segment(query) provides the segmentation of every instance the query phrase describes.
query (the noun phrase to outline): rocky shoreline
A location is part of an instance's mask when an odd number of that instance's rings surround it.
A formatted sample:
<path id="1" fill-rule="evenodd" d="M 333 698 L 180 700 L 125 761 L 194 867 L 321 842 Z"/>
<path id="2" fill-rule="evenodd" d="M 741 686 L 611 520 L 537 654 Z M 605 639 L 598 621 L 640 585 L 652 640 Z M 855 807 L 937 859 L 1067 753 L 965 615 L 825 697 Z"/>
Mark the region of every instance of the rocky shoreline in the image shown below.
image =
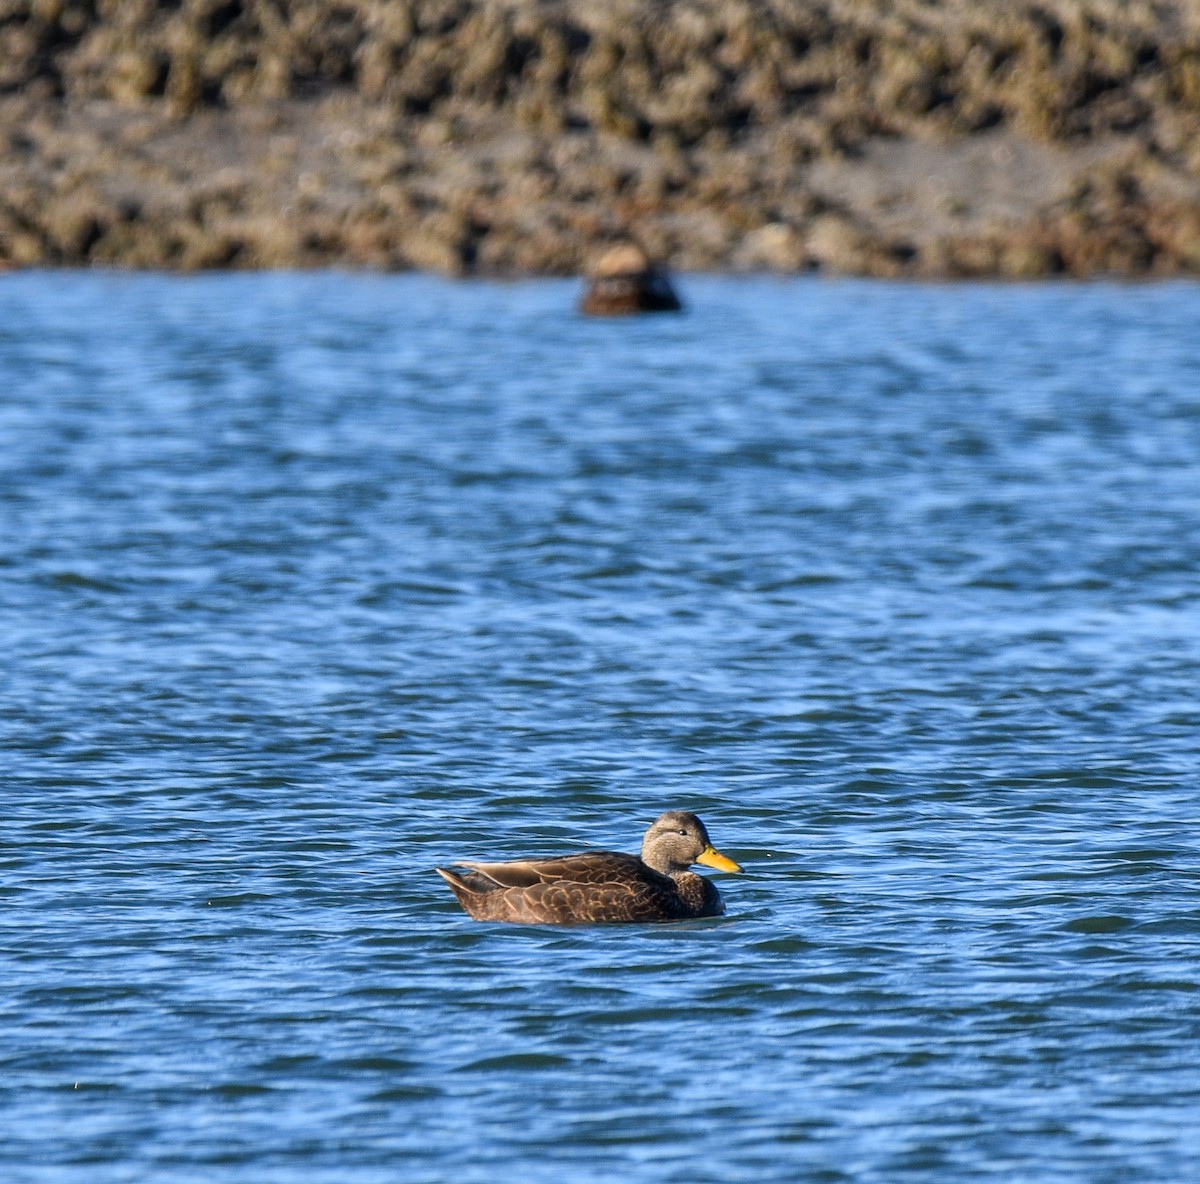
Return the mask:
<path id="1" fill-rule="evenodd" d="M 776 0 L 396 0 L 185 0 L 172 6 L 143 0 L 0 0 L 0 266 L 107 266 L 168 269 L 353 267 L 496 275 L 575 274 L 610 243 L 629 234 L 680 270 L 805 272 L 921 277 L 1162 276 L 1200 273 L 1200 3 L 1120 0 L 835 0 L 806 4 Z"/>

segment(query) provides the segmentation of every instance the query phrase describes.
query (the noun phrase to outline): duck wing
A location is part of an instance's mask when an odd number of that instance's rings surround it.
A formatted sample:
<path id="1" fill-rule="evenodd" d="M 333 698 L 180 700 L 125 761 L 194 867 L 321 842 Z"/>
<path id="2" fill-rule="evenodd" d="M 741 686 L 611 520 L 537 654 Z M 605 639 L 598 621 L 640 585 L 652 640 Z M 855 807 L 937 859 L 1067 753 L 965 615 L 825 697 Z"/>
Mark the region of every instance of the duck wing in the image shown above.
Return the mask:
<path id="1" fill-rule="evenodd" d="M 468 872 L 444 874 L 468 912 L 478 919 L 560 924 L 670 920 L 695 914 L 681 898 L 673 880 L 647 867 L 638 857 L 622 853 L 600 851 L 553 858 L 502 862 L 460 861 Z M 458 879 L 463 891 L 453 881 Z"/>
<path id="2" fill-rule="evenodd" d="M 638 857 L 623 853 L 604 851 L 593 851 L 560 857 L 494 862 L 459 860 L 455 865 L 468 868 L 495 889 L 530 888 L 539 885 L 564 884 L 568 883 L 594 885 L 640 880 L 648 876 L 670 884 L 670 880 L 647 867 Z"/>

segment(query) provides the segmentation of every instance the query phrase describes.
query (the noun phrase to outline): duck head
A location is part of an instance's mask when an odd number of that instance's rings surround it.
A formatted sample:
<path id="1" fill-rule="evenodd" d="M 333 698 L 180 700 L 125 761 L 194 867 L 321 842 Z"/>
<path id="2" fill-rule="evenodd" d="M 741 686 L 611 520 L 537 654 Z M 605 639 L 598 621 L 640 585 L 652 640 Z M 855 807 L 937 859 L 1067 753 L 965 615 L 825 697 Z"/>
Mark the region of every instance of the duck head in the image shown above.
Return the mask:
<path id="1" fill-rule="evenodd" d="M 713 846 L 704 825 L 696 815 L 686 811 L 670 811 L 660 816 L 650 827 L 644 838 L 641 851 L 642 861 L 654 870 L 667 875 L 676 875 L 697 864 L 728 872 L 741 872 L 742 868 L 737 863 L 718 852 Z"/>

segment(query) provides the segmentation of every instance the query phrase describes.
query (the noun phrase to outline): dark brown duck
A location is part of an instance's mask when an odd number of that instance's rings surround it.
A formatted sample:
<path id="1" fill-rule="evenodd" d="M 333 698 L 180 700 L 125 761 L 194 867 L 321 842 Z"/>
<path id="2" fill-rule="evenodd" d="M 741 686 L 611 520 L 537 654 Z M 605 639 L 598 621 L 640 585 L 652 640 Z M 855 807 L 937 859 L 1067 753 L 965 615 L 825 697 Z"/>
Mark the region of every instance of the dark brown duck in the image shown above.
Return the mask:
<path id="1" fill-rule="evenodd" d="M 740 866 L 714 849 L 702 821 L 693 813 L 673 811 L 662 814 L 646 832 L 640 856 L 608 851 L 592 851 L 560 857 L 499 862 L 461 861 L 456 865 L 470 870 L 460 871 L 437 868 L 469 915 L 477 920 L 554 924 L 655 922 L 715 916 L 724 913 L 724 905 L 714 884 L 689 869 L 694 863 L 729 872 L 741 872 Z"/>
<path id="2" fill-rule="evenodd" d="M 591 271 L 589 284 L 581 303 L 581 312 L 595 316 L 620 316 L 643 313 L 680 311 L 682 306 L 664 267 L 652 261 L 642 249 L 633 243 L 625 243 L 609 249 L 597 262 Z"/>

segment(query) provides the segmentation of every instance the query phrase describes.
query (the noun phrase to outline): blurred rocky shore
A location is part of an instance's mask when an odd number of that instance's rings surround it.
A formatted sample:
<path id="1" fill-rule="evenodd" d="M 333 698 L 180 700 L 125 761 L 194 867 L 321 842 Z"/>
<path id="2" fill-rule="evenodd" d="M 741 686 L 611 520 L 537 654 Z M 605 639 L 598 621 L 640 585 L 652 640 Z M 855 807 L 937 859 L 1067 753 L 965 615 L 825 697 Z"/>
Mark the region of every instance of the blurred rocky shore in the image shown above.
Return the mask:
<path id="1" fill-rule="evenodd" d="M 815 270 L 884 276 L 1174 275 L 1200 273 L 1200 0 L 345 0 L 0 0 L 0 266 L 109 266 L 183 269 L 336 266 L 500 275 L 578 273 L 602 248 L 632 231 L 647 250 L 683 270 Z"/>

